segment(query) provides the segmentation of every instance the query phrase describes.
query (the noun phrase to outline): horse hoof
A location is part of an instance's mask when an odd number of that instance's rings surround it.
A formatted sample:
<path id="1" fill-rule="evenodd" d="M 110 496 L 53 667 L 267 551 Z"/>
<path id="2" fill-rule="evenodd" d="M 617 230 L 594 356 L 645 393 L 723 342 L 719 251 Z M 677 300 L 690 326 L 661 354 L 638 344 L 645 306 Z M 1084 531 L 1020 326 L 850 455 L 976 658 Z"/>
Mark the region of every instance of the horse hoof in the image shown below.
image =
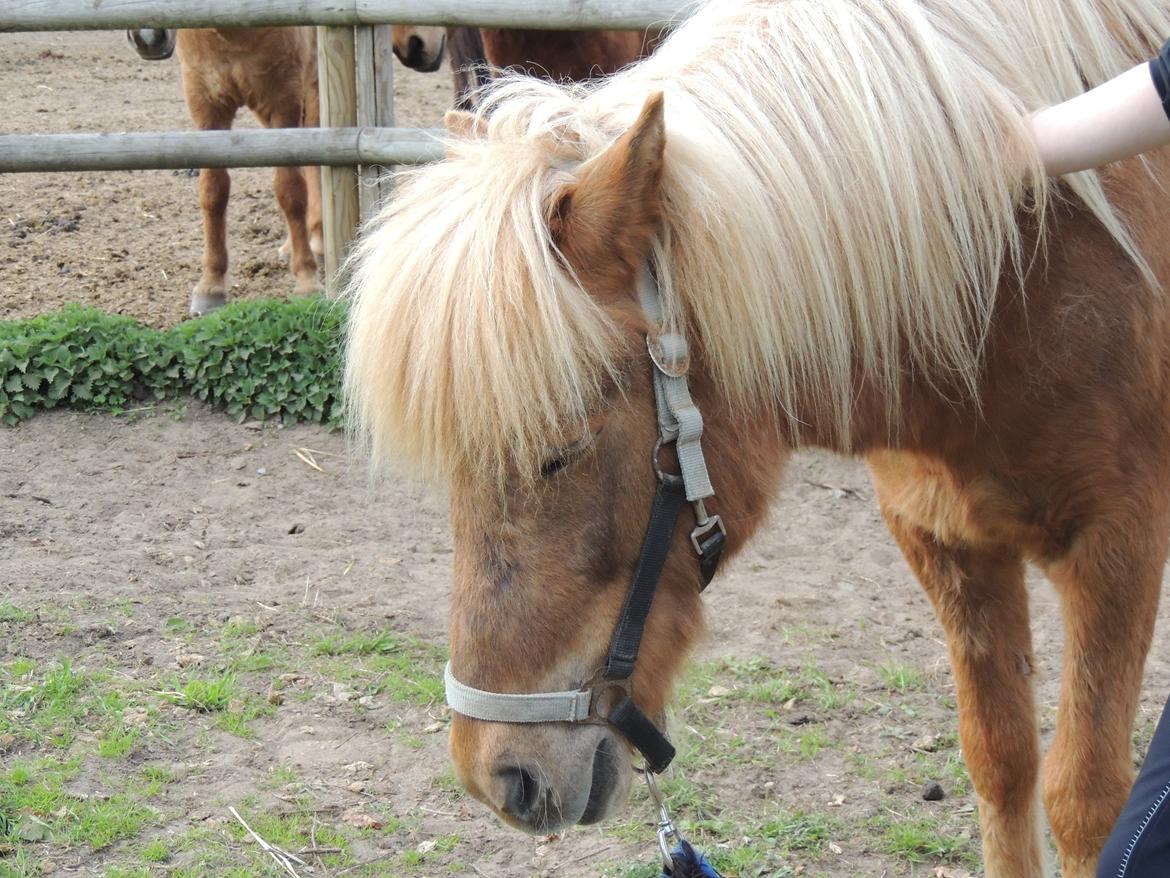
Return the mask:
<path id="1" fill-rule="evenodd" d="M 190 303 L 189 312 L 192 317 L 198 317 L 210 313 L 223 307 L 226 303 L 226 297 L 222 293 L 208 294 L 203 294 L 197 293 L 193 295 Z"/>
<path id="2" fill-rule="evenodd" d="M 322 293 L 324 290 L 323 286 L 318 277 L 314 276 L 310 278 L 298 278 L 294 286 L 293 294 L 297 296 L 309 296 Z"/>

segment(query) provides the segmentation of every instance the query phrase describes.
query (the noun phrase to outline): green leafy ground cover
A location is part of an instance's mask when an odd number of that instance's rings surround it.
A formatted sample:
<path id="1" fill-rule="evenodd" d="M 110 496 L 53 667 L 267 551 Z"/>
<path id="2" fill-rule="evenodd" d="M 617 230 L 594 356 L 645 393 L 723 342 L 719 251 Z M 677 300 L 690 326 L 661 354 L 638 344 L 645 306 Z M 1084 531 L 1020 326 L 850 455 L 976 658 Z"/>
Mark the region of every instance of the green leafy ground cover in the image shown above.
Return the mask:
<path id="1" fill-rule="evenodd" d="M 340 344 L 344 307 L 318 298 L 239 300 L 212 314 L 161 332 L 130 319 L 76 306 L 29 319 L 0 322 L 0 422 L 12 426 L 40 411 L 56 408 L 120 412 L 142 404 L 191 397 L 222 408 L 233 417 L 337 424 L 340 416 Z"/>

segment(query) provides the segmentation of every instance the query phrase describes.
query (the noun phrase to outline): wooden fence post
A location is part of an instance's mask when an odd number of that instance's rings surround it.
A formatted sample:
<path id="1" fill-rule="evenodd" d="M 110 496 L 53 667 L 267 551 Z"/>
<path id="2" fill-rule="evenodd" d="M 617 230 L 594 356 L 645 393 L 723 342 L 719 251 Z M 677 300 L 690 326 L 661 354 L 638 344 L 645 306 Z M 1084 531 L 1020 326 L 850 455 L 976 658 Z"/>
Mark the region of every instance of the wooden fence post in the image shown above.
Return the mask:
<path id="1" fill-rule="evenodd" d="M 392 52 L 392 35 L 390 26 L 363 26 L 356 29 L 357 92 L 357 119 L 359 128 L 394 128 L 394 60 Z M 389 194 L 390 178 L 385 167 L 377 165 L 364 165 L 360 172 L 359 202 L 362 222 L 369 221 Z"/>
<path id="2" fill-rule="evenodd" d="M 353 27 L 318 27 L 318 68 L 321 108 L 321 125 L 327 127 L 347 127 L 357 125 L 357 96 L 355 34 Z M 334 297 L 339 293 L 342 282 L 339 272 L 354 236 L 359 221 L 358 176 L 356 168 L 322 168 L 322 204 L 324 227 L 324 278 L 327 294 Z"/>

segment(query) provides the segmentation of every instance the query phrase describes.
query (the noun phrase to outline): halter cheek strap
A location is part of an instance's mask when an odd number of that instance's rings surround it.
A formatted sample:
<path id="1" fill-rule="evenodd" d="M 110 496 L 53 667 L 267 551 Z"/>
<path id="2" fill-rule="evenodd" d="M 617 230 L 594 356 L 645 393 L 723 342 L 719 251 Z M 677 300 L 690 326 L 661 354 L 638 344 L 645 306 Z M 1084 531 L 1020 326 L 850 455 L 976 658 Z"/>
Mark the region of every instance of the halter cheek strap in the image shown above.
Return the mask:
<path id="1" fill-rule="evenodd" d="M 688 352 L 685 338 L 677 333 L 651 332 L 646 342 L 652 363 L 659 436 L 652 455 L 658 485 L 639 559 L 620 616 L 612 633 L 604 668 L 577 690 L 528 694 L 506 694 L 481 691 L 457 681 L 449 663 L 445 670 L 446 697 L 452 711 L 482 721 L 529 724 L 555 722 L 608 724 L 640 751 L 650 771 L 660 774 L 675 756 L 675 748 L 633 700 L 632 678 L 645 628 L 682 508 L 690 501 L 697 521 L 689 539 L 699 559 L 701 592 L 715 574 L 726 540 L 726 531 L 720 516 L 708 514 L 703 502 L 714 495 L 700 441 L 703 428 L 702 416 L 690 396 L 687 380 Z M 661 327 L 663 316 L 657 281 L 647 265 L 639 282 L 639 301 L 651 325 Z M 675 443 L 680 474 L 663 472 L 657 459 L 662 445 Z M 605 714 L 603 701 L 617 701 Z"/>

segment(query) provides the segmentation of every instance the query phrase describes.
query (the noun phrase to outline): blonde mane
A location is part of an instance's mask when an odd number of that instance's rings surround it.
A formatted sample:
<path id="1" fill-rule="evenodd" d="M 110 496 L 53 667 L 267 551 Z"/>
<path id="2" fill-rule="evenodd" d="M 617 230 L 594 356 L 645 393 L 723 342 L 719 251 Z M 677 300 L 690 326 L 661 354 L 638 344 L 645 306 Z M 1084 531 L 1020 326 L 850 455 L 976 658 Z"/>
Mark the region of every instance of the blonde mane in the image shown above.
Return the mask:
<path id="1" fill-rule="evenodd" d="M 614 326 L 555 258 L 546 222 L 549 201 L 578 168 L 628 127 L 651 92 L 664 91 L 667 129 L 662 243 L 656 263 L 669 321 L 701 343 L 706 366 L 723 392 L 738 405 L 772 405 L 798 421 L 797 397 L 823 399 L 843 440 L 847 438 L 858 367 L 895 406 L 903 368 L 974 394 L 998 282 L 1029 259 L 1018 228 L 1021 210 L 1043 212 L 1052 194 L 1026 130 L 1025 115 L 1096 85 L 1151 55 L 1170 30 L 1170 10 L 1150 0 L 716 0 L 698 12 L 649 59 L 597 86 L 562 87 L 530 80 L 510 79 L 489 90 L 481 118 L 486 137 L 449 142 L 447 161 L 402 175 L 392 202 L 372 224 L 355 258 L 346 382 L 351 417 L 374 451 L 440 478 L 466 473 L 532 472 L 548 446 L 588 415 L 604 382 L 615 375 Z M 1142 265 L 1094 173 L 1071 178 L 1070 188 Z"/>

